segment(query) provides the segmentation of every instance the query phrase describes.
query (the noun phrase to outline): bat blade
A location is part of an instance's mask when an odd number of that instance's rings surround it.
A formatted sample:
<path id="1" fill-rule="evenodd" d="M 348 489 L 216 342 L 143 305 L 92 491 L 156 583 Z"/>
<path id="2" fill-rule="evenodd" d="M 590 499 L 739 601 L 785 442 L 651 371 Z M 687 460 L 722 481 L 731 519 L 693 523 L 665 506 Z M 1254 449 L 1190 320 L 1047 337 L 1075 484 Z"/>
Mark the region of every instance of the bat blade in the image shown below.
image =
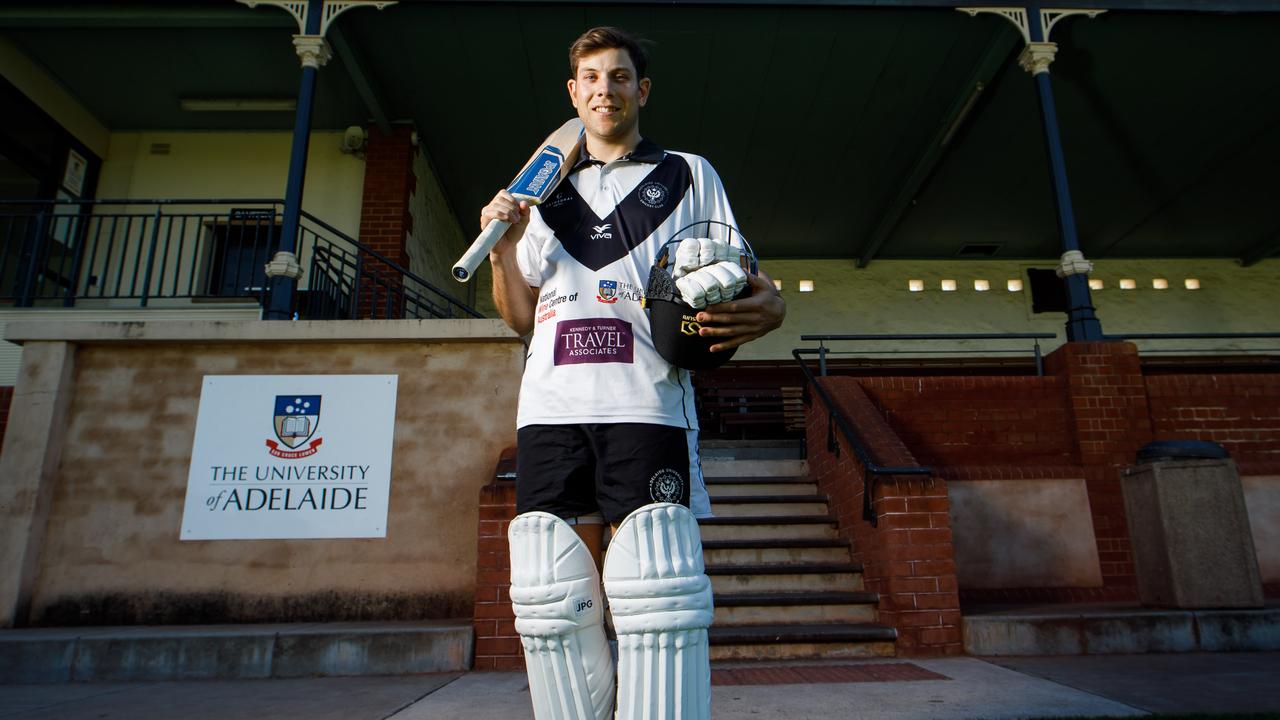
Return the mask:
<path id="1" fill-rule="evenodd" d="M 580 150 L 584 129 L 580 119 L 572 118 L 547 137 L 506 189 L 517 199 L 536 205 L 546 200 L 575 164 Z M 452 269 L 453 276 L 460 282 L 468 281 L 476 269 L 510 225 L 506 221 L 494 220 L 488 224 Z"/>

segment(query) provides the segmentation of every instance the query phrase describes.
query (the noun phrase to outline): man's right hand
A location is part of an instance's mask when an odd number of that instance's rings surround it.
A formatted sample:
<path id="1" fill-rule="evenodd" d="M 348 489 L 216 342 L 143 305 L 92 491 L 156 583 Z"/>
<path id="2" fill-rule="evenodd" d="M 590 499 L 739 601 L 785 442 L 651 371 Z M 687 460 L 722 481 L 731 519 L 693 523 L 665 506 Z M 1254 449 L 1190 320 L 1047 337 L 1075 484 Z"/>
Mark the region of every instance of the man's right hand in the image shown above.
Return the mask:
<path id="1" fill-rule="evenodd" d="M 507 221 L 511 226 L 490 252 L 491 261 L 509 252 L 523 236 L 530 217 L 530 207 L 527 202 L 517 200 L 505 189 L 499 191 L 490 202 L 480 212 L 480 224 L 482 231 L 494 219 Z"/>

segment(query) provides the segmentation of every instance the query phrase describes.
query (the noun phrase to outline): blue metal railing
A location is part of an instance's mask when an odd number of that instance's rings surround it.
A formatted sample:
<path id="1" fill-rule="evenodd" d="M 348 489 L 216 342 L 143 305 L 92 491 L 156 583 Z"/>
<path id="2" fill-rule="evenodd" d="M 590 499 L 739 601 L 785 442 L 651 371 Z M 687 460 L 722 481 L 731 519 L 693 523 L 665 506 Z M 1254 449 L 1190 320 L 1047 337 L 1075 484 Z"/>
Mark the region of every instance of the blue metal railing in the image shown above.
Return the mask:
<path id="1" fill-rule="evenodd" d="M 1044 375 L 1042 350 L 1039 341 L 1056 339 L 1057 335 L 1053 333 L 934 333 L 930 334 L 877 334 L 801 335 L 801 341 L 820 343 L 818 348 L 806 348 L 795 351 L 805 354 L 817 354 L 819 358 L 819 374 L 825 376 L 827 372 L 827 356 L 833 354 L 873 354 L 878 355 L 905 354 L 983 354 L 987 355 L 1031 352 L 1034 357 L 1037 376 Z M 829 342 L 873 342 L 948 341 L 957 342 L 971 340 L 1033 340 L 1033 347 L 1029 349 L 985 348 L 968 350 L 956 348 L 941 350 L 918 349 L 914 350 L 882 349 L 833 351 L 825 345 Z"/>
<path id="2" fill-rule="evenodd" d="M 151 307 L 159 303 L 171 307 L 198 302 L 233 301 L 264 303 L 268 291 L 264 267 L 278 249 L 283 202 L 275 199 L 176 199 L 168 200 L 0 201 L 0 300 L 18 307 L 94 305 Z M 305 270 L 294 305 L 299 317 L 308 319 L 415 318 L 482 317 L 474 309 L 387 257 L 304 211 L 295 251 Z"/>

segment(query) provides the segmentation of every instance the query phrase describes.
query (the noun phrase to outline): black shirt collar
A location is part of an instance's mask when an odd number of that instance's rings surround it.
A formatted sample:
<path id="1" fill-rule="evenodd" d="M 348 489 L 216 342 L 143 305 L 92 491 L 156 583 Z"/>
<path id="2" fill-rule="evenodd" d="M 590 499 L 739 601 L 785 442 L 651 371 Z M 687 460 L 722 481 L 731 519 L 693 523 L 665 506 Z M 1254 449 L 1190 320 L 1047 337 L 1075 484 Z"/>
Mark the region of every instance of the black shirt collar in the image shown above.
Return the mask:
<path id="1" fill-rule="evenodd" d="M 619 160 L 654 164 L 661 162 L 666 157 L 666 152 L 661 146 L 643 137 L 634 150 L 622 156 Z M 583 155 L 577 162 L 570 172 L 576 172 L 591 164 L 604 165 L 604 161 L 591 157 L 585 150 L 585 145 Z"/>

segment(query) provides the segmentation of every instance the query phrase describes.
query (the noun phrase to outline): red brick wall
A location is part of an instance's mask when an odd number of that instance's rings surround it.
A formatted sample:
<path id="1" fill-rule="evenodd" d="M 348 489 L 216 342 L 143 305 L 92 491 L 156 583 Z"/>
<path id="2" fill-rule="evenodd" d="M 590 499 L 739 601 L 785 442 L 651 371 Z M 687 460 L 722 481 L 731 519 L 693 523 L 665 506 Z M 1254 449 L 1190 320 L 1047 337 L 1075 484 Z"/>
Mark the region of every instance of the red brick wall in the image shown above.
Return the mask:
<path id="1" fill-rule="evenodd" d="M 1138 450 L 1153 439 L 1145 383 L 1136 346 L 1122 342 L 1066 343 L 1046 358 L 1046 370 L 1065 379 L 1071 426 L 1086 482 L 1104 587 L 1112 589 L 1126 597 L 1136 596 L 1136 583 L 1120 481 L 1120 469 L 1134 464 Z"/>
<path id="2" fill-rule="evenodd" d="M 410 200 L 416 186 L 416 178 L 413 168 L 416 150 L 411 143 L 412 126 L 396 125 L 388 136 L 376 129 L 370 131 L 365 156 L 365 172 L 358 240 L 385 258 L 406 268 L 409 264 L 407 238 L 413 227 Z M 398 292 L 403 283 L 401 277 L 371 255 L 366 254 L 361 282 L 362 288 L 357 302 L 359 318 L 397 318 L 403 315 L 403 304 Z"/>
<path id="3" fill-rule="evenodd" d="M 514 626 L 514 616 L 508 592 L 510 583 L 510 562 L 507 538 L 508 525 L 515 515 L 515 484 L 513 480 L 497 479 L 481 489 L 480 497 L 476 586 L 474 615 L 475 647 L 473 668 L 477 670 L 524 670 L 523 650 Z M 509 448 L 503 452 L 495 473 L 495 478 L 502 473 L 514 470 L 515 448 Z"/>
<path id="4" fill-rule="evenodd" d="M 11 386 L 0 386 L 0 445 L 2 445 L 3 440 L 8 421 L 9 413 L 13 395 L 14 388 Z"/>
<path id="5" fill-rule="evenodd" d="M 837 434 L 838 452 L 827 451 L 829 411 L 814 393 L 806 424 L 810 474 L 830 500 L 831 511 L 838 518 L 840 534 L 852 541 L 854 559 L 862 564 L 866 589 L 880 593 L 879 620 L 899 630 L 897 649 L 901 655 L 955 655 L 963 653 L 953 547 L 950 526 L 946 481 L 939 478 L 883 477 L 875 481 L 872 507 L 878 521 L 875 526 L 863 519 L 863 467 L 841 434 Z M 914 466 L 916 461 L 854 378 L 831 377 L 821 380 L 845 416 L 851 421 L 875 462 L 884 465 Z"/>
<path id="6" fill-rule="evenodd" d="M 370 130 L 365 157 L 365 171 L 359 240 L 394 262 L 407 266 L 408 260 L 405 238 L 412 230 L 412 218 L 409 208 L 409 201 L 417 182 L 412 168 L 415 150 L 410 141 L 412 126 L 396 125 L 388 136 L 376 129 Z"/>
<path id="7" fill-rule="evenodd" d="M 1280 375 L 1248 374 L 1206 374 L 1202 375 L 1154 375 L 1145 378 L 1152 429 L 1158 439 L 1193 439 L 1217 442 L 1223 445 L 1239 463 L 1280 462 Z"/>
<path id="8" fill-rule="evenodd" d="M 871 377 L 858 380 L 890 425 L 921 463 L 942 466 L 1052 464 L 1075 463 L 1075 450 L 1068 426 L 1064 379 L 1059 377 Z"/>

